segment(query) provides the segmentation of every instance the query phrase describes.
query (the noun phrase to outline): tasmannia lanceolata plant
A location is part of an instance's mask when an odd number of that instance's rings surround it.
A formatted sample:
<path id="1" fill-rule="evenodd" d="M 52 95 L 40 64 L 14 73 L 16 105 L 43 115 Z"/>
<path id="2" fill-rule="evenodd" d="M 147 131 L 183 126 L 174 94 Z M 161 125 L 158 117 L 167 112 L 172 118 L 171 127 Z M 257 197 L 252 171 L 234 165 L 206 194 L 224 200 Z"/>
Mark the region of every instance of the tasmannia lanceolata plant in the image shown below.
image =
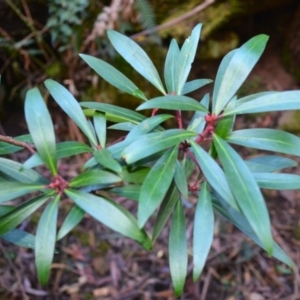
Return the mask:
<path id="1" fill-rule="evenodd" d="M 78 103 L 66 88 L 51 79 L 45 80 L 45 85 L 54 100 L 77 125 L 86 137 L 88 144 L 75 141 L 56 143 L 52 120 L 42 96 L 37 87 L 27 91 L 25 103 L 25 113 L 29 134 L 13 138 L 1 136 L 0 155 L 7 155 L 26 147 L 32 154 L 23 164 L 4 157 L 0 158 L 1 183 L 0 196 L 0 237 L 18 245 L 34 248 L 37 273 L 41 284 L 47 283 L 55 249 L 55 243 L 71 231 L 82 219 L 86 213 L 110 228 L 134 240 L 149 251 L 170 217 L 172 221 L 169 233 L 169 257 L 170 271 L 176 295 L 181 295 L 187 273 L 188 257 L 183 199 L 187 200 L 190 194 L 196 195 L 198 200 L 195 206 L 193 241 L 193 279 L 197 281 L 202 271 L 213 240 L 214 224 L 214 210 L 225 217 L 270 255 L 292 267 L 293 263 L 273 239 L 268 211 L 260 189 L 300 189 L 300 175 L 277 173 L 283 169 L 297 165 L 294 160 L 279 155 L 263 155 L 248 159 L 242 158 L 230 144 L 300 156 L 300 137 L 279 130 L 258 128 L 234 130 L 236 115 L 274 111 L 300 109 L 300 91 L 268 92 L 258 93 L 238 99 L 236 93 L 264 51 L 268 37 L 262 34 L 254 37 L 240 47 L 228 53 L 221 63 L 214 84 L 212 97 L 207 94 L 199 101 L 185 95 L 212 81 L 207 79 L 187 80 L 199 41 L 202 24 L 198 24 L 181 47 L 172 39 L 164 67 L 164 86 L 155 67 L 145 52 L 133 41 L 120 33 L 110 30 L 107 35 L 114 48 L 127 62 L 159 91 L 159 97 L 150 99 L 129 79 L 115 68 L 104 61 L 81 53 L 81 58 L 104 79 L 121 91 L 140 99 L 142 104 L 134 111 L 106 103 L 86 102 Z M 59 159 L 86 152 L 91 157 L 82 165 L 82 173 L 70 180 L 63 176 L 56 165 Z M 38 222 L 35 236 L 16 227 L 41 207 L 45 207 Z M 69 198 L 74 204 L 57 233 L 57 219 L 60 203 L 63 198 Z M 137 218 L 116 201 L 120 195 L 138 203 Z M 108 128 L 124 130 L 124 137 L 109 145 L 105 142 Z M 182 111 L 190 111 L 195 113 L 187 127 L 183 125 Z M 51 178 L 42 177 L 34 168 L 43 164 L 50 172 Z M 150 216 L 154 216 L 155 221 L 152 232 L 146 232 L 144 227 Z M 200 170 L 197 180 L 189 184 L 189 176 L 195 167 Z M 170 118 L 175 118 L 176 128 L 167 129 L 162 124 Z M 31 199 L 14 206 L 12 200 L 31 194 Z M 150 118 L 137 111 L 152 110 Z M 164 110 L 174 111 L 174 115 L 160 112 Z M 115 123 L 107 128 L 107 121 Z"/>

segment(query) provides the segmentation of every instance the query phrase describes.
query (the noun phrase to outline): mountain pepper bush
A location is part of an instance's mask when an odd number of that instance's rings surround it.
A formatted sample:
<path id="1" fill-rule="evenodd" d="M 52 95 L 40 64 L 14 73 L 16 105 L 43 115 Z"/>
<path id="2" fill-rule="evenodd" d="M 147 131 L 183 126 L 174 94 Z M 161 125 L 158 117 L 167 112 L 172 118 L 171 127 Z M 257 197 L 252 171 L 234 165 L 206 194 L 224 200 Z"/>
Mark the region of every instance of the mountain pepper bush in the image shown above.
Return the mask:
<path id="1" fill-rule="evenodd" d="M 188 257 L 184 203 L 192 195 L 198 198 L 194 211 L 193 248 L 191 260 L 193 264 L 193 280 L 197 281 L 202 271 L 212 243 L 214 230 L 214 211 L 219 213 L 272 256 L 293 268 L 293 262 L 273 239 L 269 214 L 261 189 L 300 189 L 300 175 L 277 172 L 297 165 L 296 161 L 279 155 L 263 155 L 245 159 L 237 153 L 231 144 L 291 155 L 300 156 L 300 138 L 280 130 L 262 128 L 234 130 L 236 116 L 245 114 L 300 109 L 300 91 L 264 92 L 238 98 L 236 93 L 263 53 L 268 37 L 262 34 L 254 37 L 240 47 L 228 53 L 221 63 L 214 82 L 208 79 L 199 79 L 187 81 L 198 45 L 202 25 L 198 24 L 180 48 L 175 40 L 171 41 L 164 65 L 164 84 L 151 60 L 141 47 L 129 38 L 113 30 L 107 32 L 108 38 L 117 52 L 142 76 L 158 89 L 157 98 L 150 99 L 129 79 L 114 67 L 100 59 L 84 54 L 79 55 L 98 75 L 121 91 L 139 99 L 141 103 L 135 111 L 106 103 L 88 102 L 78 102 L 64 86 L 50 79 L 44 83 L 52 97 L 62 109 L 79 127 L 87 142 L 68 141 L 56 143 L 52 120 L 40 91 L 36 87 L 27 92 L 25 102 L 25 113 L 29 134 L 12 138 L 1 135 L 0 156 L 0 238 L 21 246 L 34 249 L 37 274 L 41 284 L 45 285 L 48 281 L 56 243 L 70 232 L 83 218 L 86 213 L 118 233 L 134 240 L 147 250 L 151 250 L 152 246 L 170 218 L 171 222 L 169 233 L 169 256 L 170 272 L 176 296 L 182 293 L 187 273 Z M 71 179 L 64 178 L 58 167 L 58 160 L 85 152 L 90 158 L 83 163 L 80 174 Z M 42 211 L 34 234 L 17 229 L 19 225 L 38 210 Z M 61 226 L 56 226 L 61 200 L 68 198 L 74 203 Z M 212 95 L 207 94 L 199 101 L 186 95 L 207 84 L 214 84 Z M 136 217 L 116 201 L 121 196 L 138 203 Z M 23 164 L 10 159 L 8 155 L 25 148 L 32 154 Z M 108 128 L 125 131 L 123 137 L 107 145 Z M 182 116 L 183 110 L 195 113 L 185 128 Z M 34 169 L 42 164 L 52 176 L 45 178 Z M 166 129 L 163 122 L 175 118 L 175 128 Z M 198 178 L 191 183 L 188 178 L 194 169 L 199 169 Z M 144 228 L 151 215 L 155 221 L 149 233 Z M 25 195 L 32 195 L 20 204 L 14 205 L 14 200 Z M 139 111 L 150 110 L 151 116 L 147 117 Z M 106 127 L 109 120 L 114 125 Z M 164 110 L 175 112 L 167 115 Z"/>

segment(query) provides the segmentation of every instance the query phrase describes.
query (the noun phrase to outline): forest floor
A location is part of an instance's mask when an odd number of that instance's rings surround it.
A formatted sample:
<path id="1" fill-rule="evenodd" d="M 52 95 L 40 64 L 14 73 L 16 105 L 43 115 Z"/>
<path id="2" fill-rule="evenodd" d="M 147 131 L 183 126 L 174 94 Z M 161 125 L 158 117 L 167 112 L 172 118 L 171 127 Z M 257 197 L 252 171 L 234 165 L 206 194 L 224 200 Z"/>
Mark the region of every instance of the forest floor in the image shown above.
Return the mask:
<path id="1" fill-rule="evenodd" d="M 168 252 L 167 245 L 169 227 L 164 229 L 151 252 L 147 252 L 134 242 L 111 231 L 88 216 L 65 238 L 58 243 L 49 283 L 46 288 L 39 286 L 35 271 L 33 251 L 16 247 L 3 241 L 0 242 L 0 300 L 27 299 L 46 300 L 50 299 L 71 300 L 99 299 L 104 300 L 169 300 L 176 299 L 173 292 L 168 264 Z M 273 258 L 269 258 L 266 253 L 220 216 L 216 214 L 215 234 L 212 248 L 199 282 L 193 283 L 191 274 L 192 266 L 189 261 L 189 273 L 183 295 L 178 299 L 193 300 L 243 300 L 295 300 L 300 299 L 300 278 L 298 266 L 300 266 L 300 192 L 289 191 L 279 192 L 264 191 L 272 220 L 274 239 L 294 261 L 296 266 L 294 271 Z M 268 90 L 286 90 L 300 88 L 295 79 L 283 69 L 275 44 L 267 50 L 240 92 L 245 94 Z M 277 128 L 283 117 L 283 113 L 271 113 L 239 118 L 237 124 L 237 128 L 258 127 Z M 187 234 L 190 247 L 192 237 L 194 206 L 186 204 Z M 204 77 L 213 78 L 216 71 L 215 65 L 203 64 L 199 72 L 206 73 Z M 135 213 L 136 204 L 120 198 L 121 204 Z M 69 173 L 77 170 L 70 170 L 68 162 L 62 162 L 59 167 Z M 66 213 L 70 203 L 66 201 L 62 203 Z M 242 152 L 242 155 L 255 155 L 257 152 Z M 30 231 L 31 223 L 22 226 Z M 60 224 L 65 216 L 61 215 L 59 220 Z M 298 167 L 293 172 L 300 174 Z M 191 203 L 195 203 L 195 199 L 189 199 Z"/>

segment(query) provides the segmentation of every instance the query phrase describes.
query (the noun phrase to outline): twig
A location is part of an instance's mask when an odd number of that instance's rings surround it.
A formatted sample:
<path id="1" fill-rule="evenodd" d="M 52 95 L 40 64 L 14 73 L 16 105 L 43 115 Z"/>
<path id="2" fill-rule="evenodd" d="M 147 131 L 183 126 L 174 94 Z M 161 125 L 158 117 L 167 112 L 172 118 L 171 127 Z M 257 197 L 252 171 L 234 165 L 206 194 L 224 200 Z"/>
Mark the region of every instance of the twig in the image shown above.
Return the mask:
<path id="1" fill-rule="evenodd" d="M 207 0 L 205 1 L 190 11 L 174 19 L 150 29 L 145 30 L 131 36 L 132 39 L 136 39 L 142 36 L 145 36 L 162 30 L 177 24 L 178 23 L 183 21 L 184 20 L 189 18 L 202 10 L 203 10 L 215 2 L 215 0 Z"/>
<path id="2" fill-rule="evenodd" d="M 15 139 L 11 137 L 7 136 L 0 135 L 0 141 L 1 141 L 17 146 L 19 146 L 28 150 L 31 154 L 35 154 L 36 153 L 35 148 L 35 146 L 29 143 L 23 142 Z"/>

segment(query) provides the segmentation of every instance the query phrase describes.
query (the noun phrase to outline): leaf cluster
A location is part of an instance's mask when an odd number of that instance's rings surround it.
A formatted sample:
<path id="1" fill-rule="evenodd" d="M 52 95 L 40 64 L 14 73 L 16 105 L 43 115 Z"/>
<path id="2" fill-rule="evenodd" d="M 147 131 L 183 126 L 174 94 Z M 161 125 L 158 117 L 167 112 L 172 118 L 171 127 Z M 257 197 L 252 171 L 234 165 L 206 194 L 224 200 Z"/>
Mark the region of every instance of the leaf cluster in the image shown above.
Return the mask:
<path id="1" fill-rule="evenodd" d="M 197 280 L 202 272 L 213 240 L 215 211 L 221 214 L 272 256 L 292 267 L 293 262 L 273 239 L 269 214 L 261 189 L 300 189 L 300 175 L 277 172 L 296 165 L 296 161 L 277 154 L 263 155 L 248 159 L 241 157 L 231 144 L 299 156 L 300 140 L 297 136 L 275 129 L 252 129 L 234 130 L 235 115 L 289 109 L 300 109 L 300 91 L 270 92 L 259 93 L 238 99 L 236 93 L 263 53 L 268 37 L 262 34 L 254 37 L 240 47 L 227 54 L 221 63 L 215 80 L 212 96 L 206 94 L 201 101 L 185 95 L 213 81 L 208 79 L 199 79 L 187 81 L 198 46 L 202 24 L 198 24 L 181 47 L 173 39 L 166 57 L 162 80 L 155 66 L 141 47 L 126 36 L 112 30 L 107 32 L 108 38 L 118 53 L 142 76 L 158 89 L 158 96 L 149 100 L 138 86 L 114 67 L 97 58 L 83 54 L 79 55 L 98 75 L 121 91 L 139 99 L 142 103 L 134 111 L 106 103 L 86 102 L 79 103 L 65 87 L 51 79 L 45 80 L 45 86 L 55 101 L 80 129 L 86 138 L 87 143 L 72 141 L 57 143 L 51 117 L 40 91 L 36 87 L 27 92 L 25 102 L 25 113 L 29 135 L 14 138 L 15 143 L 0 142 L 0 155 L 6 155 L 21 150 L 20 142 L 31 143 L 34 154 L 22 164 L 4 157 L 0 158 L 1 185 L 0 194 L 0 237 L 13 243 L 34 249 L 38 277 L 42 285 L 46 284 L 48 280 L 56 242 L 69 233 L 83 218 L 86 213 L 110 228 L 134 240 L 149 251 L 170 218 L 171 224 L 169 235 L 169 256 L 170 270 L 176 295 L 182 294 L 187 273 L 188 257 L 184 203 L 192 196 L 196 196 L 198 200 L 195 206 L 193 241 L 193 279 Z M 60 159 L 85 152 L 90 158 L 82 165 L 82 172 L 73 178 L 64 178 L 57 165 Z M 41 207 L 44 208 L 38 223 L 35 236 L 16 227 Z M 57 218 L 61 202 L 65 197 L 74 202 L 62 225 L 57 229 Z M 117 202 L 119 195 L 137 203 L 136 217 Z M 106 142 L 110 129 L 124 130 L 124 136 L 110 145 Z M 46 179 L 34 169 L 43 164 L 52 175 Z M 192 111 L 194 115 L 185 127 L 181 111 Z M 18 205 L 12 204 L 15 199 L 34 192 L 34 196 Z M 171 118 L 177 119 L 175 128 L 165 129 L 164 122 Z M 199 175 L 191 185 L 189 178 L 195 168 L 199 169 Z M 153 230 L 146 232 L 145 226 L 151 216 L 154 220 Z M 151 109 L 150 118 L 137 112 Z M 172 113 L 159 113 L 166 109 Z"/>

